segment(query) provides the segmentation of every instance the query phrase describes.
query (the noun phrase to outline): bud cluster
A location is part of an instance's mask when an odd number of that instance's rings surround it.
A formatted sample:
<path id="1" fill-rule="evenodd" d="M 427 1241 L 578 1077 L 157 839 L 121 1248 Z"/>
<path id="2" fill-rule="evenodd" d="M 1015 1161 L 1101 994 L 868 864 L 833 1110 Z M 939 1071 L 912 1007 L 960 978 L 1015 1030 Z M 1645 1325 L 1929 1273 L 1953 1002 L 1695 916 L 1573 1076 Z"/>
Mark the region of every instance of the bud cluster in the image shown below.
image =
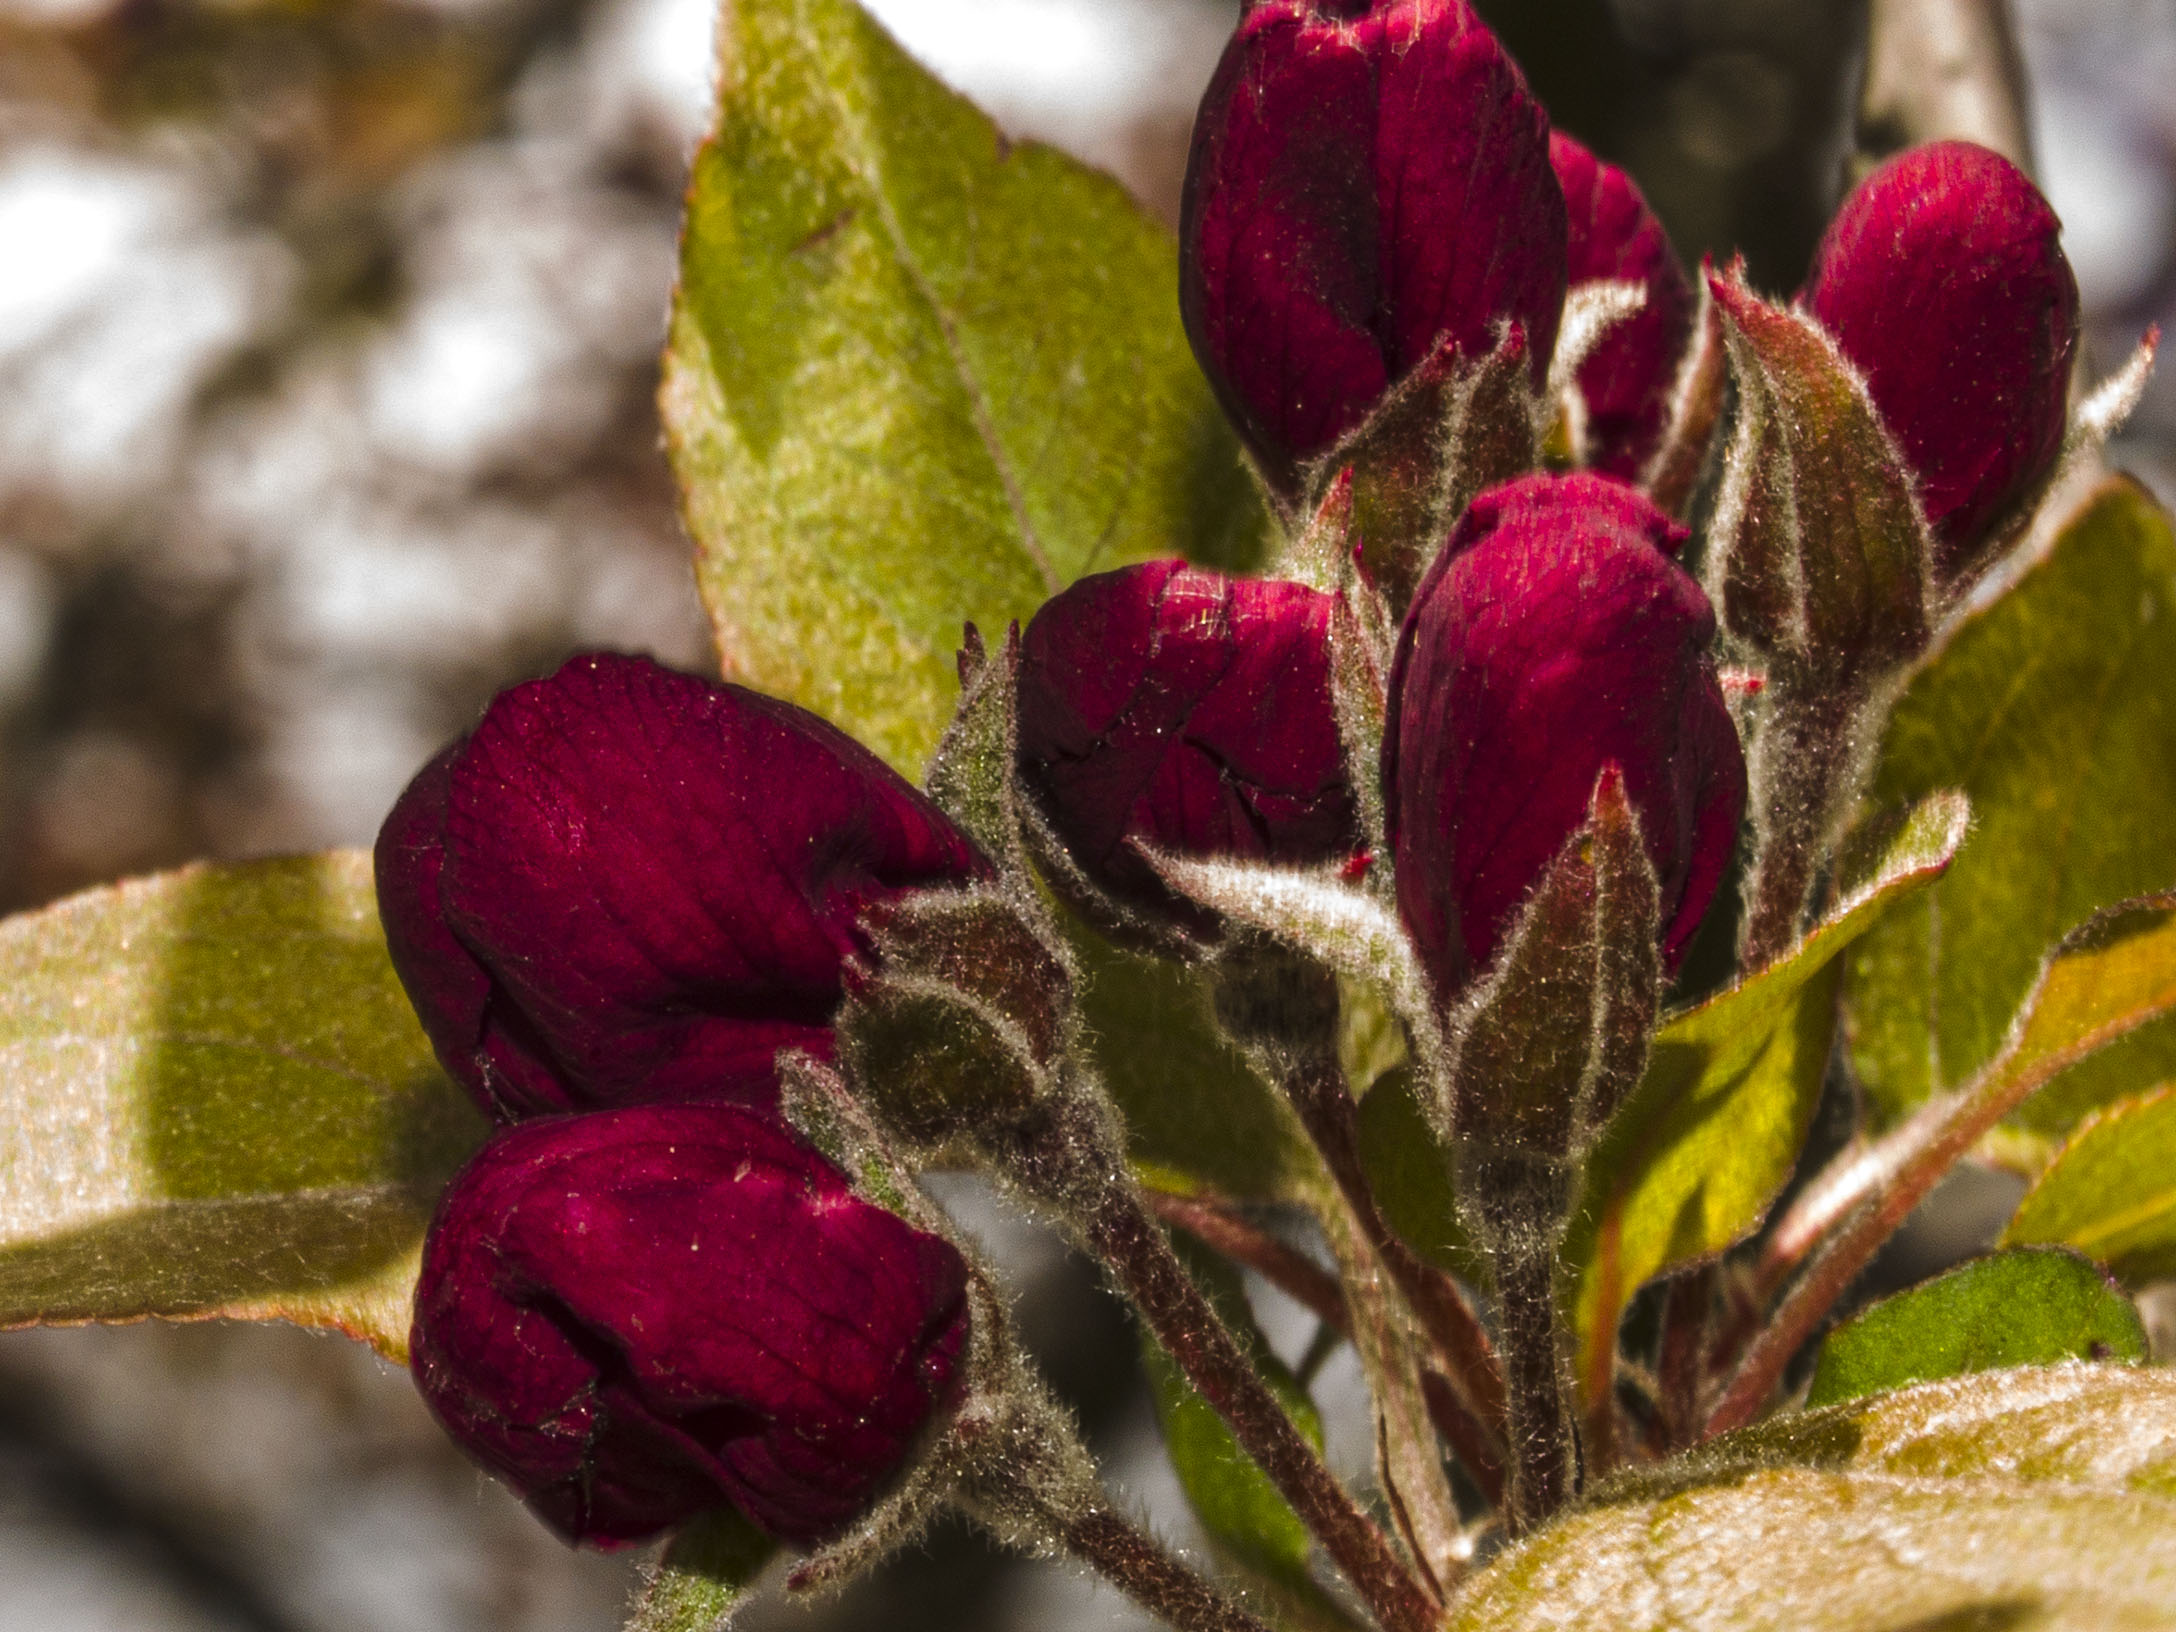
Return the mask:
<path id="1" fill-rule="evenodd" d="M 418 1383 L 448 1428 L 570 1538 L 627 1542 L 727 1502 L 783 1541 L 817 1546 L 861 1522 L 939 1433 L 1001 1446 L 967 1377 L 1003 1340 L 974 1269 L 925 1210 L 881 1207 L 793 1131 L 810 1083 L 844 1098 L 846 1168 L 957 1157 L 993 1169 L 1093 1250 L 1389 1632 L 1436 1624 L 1459 1519 L 1439 1467 L 1392 1491 L 1403 1552 L 1325 1471 L 1173 1255 L 1128 1173 L 1119 1119 L 1085 1059 L 1073 963 L 1048 895 L 1109 941 L 1205 969 L 1218 1024 L 1286 1098 L 1323 1161 L 1326 1227 L 1365 1284 L 1369 1367 L 1427 1399 L 1470 1470 L 1498 1478 L 1514 1530 L 1572 1498 L 1579 1464 L 1563 1379 L 1555 1255 L 1586 1152 L 1643 1071 L 1664 995 L 1731 875 L 1750 810 L 1745 964 L 1788 950 L 1854 792 L 1855 752 L 1890 683 L 2013 538 L 2080 433 L 2066 421 L 2079 306 L 2052 212 L 2013 165 L 1966 143 L 1918 149 L 1873 172 L 1844 205 L 1795 304 L 1763 300 L 1736 266 L 1689 282 L 1631 178 L 1557 131 L 1468 0 L 1263 0 L 1246 11 L 1201 105 L 1184 195 L 1179 305 L 1197 355 L 1293 538 L 1274 578 L 1241 578 L 1167 559 L 1088 576 L 1055 595 L 994 654 L 970 630 L 961 707 L 921 793 L 819 718 L 632 658 L 590 657 L 503 696 L 402 795 L 377 848 L 381 905 L 395 965 L 444 1064 L 501 1126 L 445 1196 L 427 1247 L 413 1343 Z M 1336 975 L 1371 985 L 1401 1023 L 1413 1085 L 1499 1299 L 1493 1326 L 1387 1226 L 1358 1153 Z M 1722 416 L 1726 370 L 1736 402 L 1696 581 L 1681 520 Z M 1750 765 L 1717 665 L 1722 641 L 1757 668 Z M 1058 1463 L 1085 1463 L 1046 1414 L 1035 1431 Z M 1017 1511 L 979 1474 L 983 1514 Z"/>
<path id="2" fill-rule="evenodd" d="M 868 918 L 914 892 L 986 878 L 989 864 L 934 806 L 857 744 L 799 708 L 628 658 L 594 655 L 498 697 L 475 730 L 417 776 L 384 826 L 376 856 L 392 959 L 443 1064 L 501 1125 L 445 1193 L 427 1240 L 411 1357 L 422 1395 L 455 1438 L 571 1540 L 638 1541 L 727 1502 L 779 1539 L 808 1546 L 835 1537 L 892 1483 L 953 1398 L 969 1330 L 966 1265 L 952 1244 L 865 1200 L 779 1116 L 781 1057 L 828 1058 L 849 968 L 874 946 Z"/>

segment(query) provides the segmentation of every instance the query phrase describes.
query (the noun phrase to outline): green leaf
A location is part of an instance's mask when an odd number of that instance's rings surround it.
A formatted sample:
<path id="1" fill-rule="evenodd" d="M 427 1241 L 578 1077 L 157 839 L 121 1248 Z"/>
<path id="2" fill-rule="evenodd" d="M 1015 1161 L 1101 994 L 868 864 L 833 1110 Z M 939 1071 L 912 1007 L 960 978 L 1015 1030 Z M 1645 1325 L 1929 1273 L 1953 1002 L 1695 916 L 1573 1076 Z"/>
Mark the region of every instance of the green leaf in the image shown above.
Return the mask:
<path id="1" fill-rule="evenodd" d="M 1444 1632 L 1678 1632 L 1687 1627 L 1805 1632 L 2142 1632 L 2176 1625 L 2176 1379 L 2141 1367 L 2072 1366 L 1973 1375 L 1780 1419 L 1600 1492 L 1587 1506 L 1501 1555 L 1453 1604 Z"/>
<path id="2" fill-rule="evenodd" d="M 626 1624 L 625 1632 L 714 1632 L 728 1624 L 734 1612 L 748 1597 L 752 1584 L 777 1551 L 776 1546 L 734 1509 L 716 1509 L 693 1520 L 666 1545 Z"/>
<path id="3" fill-rule="evenodd" d="M 376 916 L 369 853 L 339 850 L 316 858 L 185 869 L 97 890 L 0 925 L 0 1326 L 164 1316 L 275 1318 L 342 1330 L 402 1360 L 422 1230 L 440 1188 L 485 1131 L 482 1118 L 441 1072 L 388 962 Z"/>
<path id="4" fill-rule="evenodd" d="M 695 159 L 661 401 L 705 597 L 729 674 L 822 712 L 910 773 L 918 773 L 950 711 L 962 619 L 997 633 L 1075 577 L 1137 559 L 1178 554 L 1243 567 L 1261 555 L 1267 518 L 1178 324 L 1174 242 L 1113 181 L 1038 143 L 1009 143 L 983 115 L 920 68 L 850 0 L 745 0 L 730 8 L 718 128 Z"/>
<path id="5" fill-rule="evenodd" d="M 1605 1130 L 1589 1162 L 1583 1196 L 1564 1245 L 1564 1261 L 1572 1289 L 1577 1373 L 1590 1404 L 1609 1386 L 1618 1321 L 1633 1291 L 1663 1271 L 1719 1252 L 1755 1227 L 1792 1169 L 1815 1108 L 1830 1054 L 1839 956 L 1897 905 L 1940 879 L 1964 837 L 1966 802 L 1952 794 L 1928 799 L 1901 828 L 1867 882 L 1792 952 L 1753 976 L 1667 1022 L 1658 1032 L 1643 1079 Z"/>
<path id="6" fill-rule="evenodd" d="M 1243 1564 L 1290 1589 L 1307 1589 L 1311 1537 L 1302 1521 L 1240 1445 L 1216 1410 L 1194 1390 L 1174 1360 L 1144 1331 L 1141 1341 L 1143 1359 L 1166 1448 L 1181 1485 L 1205 1530 Z M 1302 1433 L 1320 1450 L 1323 1432 L 1319 1413 L 1303 1385 L 1270 1348 L 1252 1319 L 1240 1275 L 1231 1264 L 1209 1252 L 1190 1250 L 1182 1239 L 1178 1246 L 1189 1267 Z"/>
<path id="7" fill-rule="evenodd" d="M 1074 918 L 1065 923 L 1083 981 L 1078 999 L 1096 1066 L 1125 1117 L 1133 1160 L 1148 1184 L 1183 1195 L 1207 1189 L 1236 1198 L 1268 1199 L 1286 1196 L 1317 1165 L 1290 1109 L 1217 1029 L 1200 974 L 1190 966 L 1131 954 L 1113 947 Z"/>
<path id="8" fill-rule="evenodd" d="M 1845 1000 L 1850 1050 L 1876 1125 L 1893 1121 L 1937 1093 L 1965 1083 L 1998 1052 L 2050 946 L 2099 908 L 2176 883 L 2176 690 L 2176 536 L 2165 513 L 2135 484 L 2121 477 L 2103 484 L 2005 594 L 1965 616 L 1900 699 L 1889 725 L 1869 797 L 1878 806 L 1902 806 L 1936 788 L 1961 787 L 1972 799 L 1976 833 L 1945 880 L 1866 937 L 1848 961 Z M 2159 1023 L 2076 1070 L 2030 1100 L 2013 1122 L 2041 1134 L 2058 1135 L 2091 1108 L 2176 1075 L 2176 1024 Z"/>
<path id="9" fill-rule="evenodd" d="M 1380 1077 L 1360 1101 L 1356 1132 L 1362 1165 L 1385 1219 L 1424 1259 L 1476 1285 L 1487 1285 L 1488 1269 L 1465 1232 L 1452 1188 L 1449 1155 L 1436 1136 L 1418 1102 L 1411 1068 L 1402 1064 Z"/>
<path id="10" fill-rule="evenodd" d="M 2105 1107 L 2080 1123 L 2035 1182 L 2004 1233 L 2003 1245 L 2065 1244 L 2100 1261 L 2131 1285 L 2176 1274 L 2176 1084 Z"/>
<path id="11" fill-rule="evenodd" d="M 2006 1368 L 2049 1364 L 2065 1359 L 2145 1360 L 2147 1339 L 2137 1311 L 2088 1260 L 2061 1249 L 2033 1248 L 2000 1253 L 1959 1267 L 1869 1307 L 1831 1333 L 1823 1344 L 1806 1402 L 1809 1408 L 1835 1404 L 1918 1382 Z"/>

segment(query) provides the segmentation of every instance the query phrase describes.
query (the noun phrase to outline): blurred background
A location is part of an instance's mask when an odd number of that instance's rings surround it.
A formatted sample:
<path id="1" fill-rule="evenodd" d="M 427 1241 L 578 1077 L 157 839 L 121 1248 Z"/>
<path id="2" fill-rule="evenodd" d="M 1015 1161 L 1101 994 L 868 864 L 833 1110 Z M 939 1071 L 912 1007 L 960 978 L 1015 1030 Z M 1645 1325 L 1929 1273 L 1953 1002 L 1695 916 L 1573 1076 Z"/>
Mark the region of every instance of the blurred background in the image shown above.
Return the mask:
<path id="1" fill-rule="evenodd" d="M 651 403 L 684 173 L 711 91 L 711 0 L 0 0 L 0 906 L 13 911 L 105 878 L 180 862 L 367 842 L 407 775 L 498 688 L 585 646 L 614 645 L 713 670 Z M 146 1628 L 191 1632 L 603 1632 L 619 1623 L 635 1563 L 565 1551 L 443 1444 L 400 1375 L 347 1344 L 280 1329 L 152 1326 L 0 1335 L 0 1632 Z M 1793 288 L 1845 174 L 1863 68 L 1864 5 L 1828 0 L 1505 0 L 1489 10 L 1562 123 L 1638 174 L 1687 260 L 1742 246 L 1767 289 Z M 2018 0 L 2033 149 L 2084 290 L 2098 372 L 2119 362 L 2146 323 L 2176 318 L 2176 0 Z M 873 0 L 908 47 L 1017 134 L 1044 137 L 1116 172 L 1159 215 L 1174 218 L 1193 106 L 1237 11 L 1235 0 Z M 955 1199 L 1013 1273 L 1027 1331 L 1127 1489 L 1182 1545 L 1199 1542 L 1158 1455 L 1123 1316 L 1057 1244 L 963 1185 Z M 750 1626 L 1136 1627 L 1126 1605 L 1051 1568 L 1001 1562 L 963 1532 L 943 1531 L 881 1579 L 815 1611 L 765 1604 Z M 2176 378 L 2165 372 L 2114 458 L 2176 498 Z M 1369 1460 L 1356 1376 L 1336 1360 L 1321 1378 L 1336 1459 L 1357 1476 Z M 1269 1297 L 1271 1335 L 1296 1354 L 1312 1327 Z M 1970 1238 L 1971 1196 L 1956 1195 L 1940 1243 Z"/>

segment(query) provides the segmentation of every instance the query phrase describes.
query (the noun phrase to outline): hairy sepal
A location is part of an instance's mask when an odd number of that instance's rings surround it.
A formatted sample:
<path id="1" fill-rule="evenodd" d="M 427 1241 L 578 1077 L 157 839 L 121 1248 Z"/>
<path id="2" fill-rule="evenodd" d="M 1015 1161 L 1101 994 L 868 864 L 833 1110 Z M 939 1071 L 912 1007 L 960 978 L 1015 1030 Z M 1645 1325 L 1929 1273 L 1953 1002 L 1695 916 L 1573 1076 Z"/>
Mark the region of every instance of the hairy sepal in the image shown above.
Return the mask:
<path id="1" fill-rule="evenodd" d="M 1452 524 L 1476 494 L 1539 463 L 1543 399 L 1534 391 L 1525 330 L 1515 322 L 1505 324 L 1491 353 L 1471 359 L 1446 342 L 1388 392 L 1373 413 L 1310 470 L 1308 490 L 1324 495 L 1342 471 L 1352 472 L 1351 526 L 1359 541 L 1361 570 L 1400 615 Z"/>
<path id="2" fill-rule="evenodd" d="M 1704 278 L 1699 289 L 1699 308 L 1692 339 L 1672 386 L 1669 415 L 1664 434 L 1638 482 L 1660 508 L 1682 521 L 1705 471 L 1724 405 L 1728 366 L 1720 312 Z"/>
<path id="3" fill-rule="evenodd" d="M 1661 985 L 1659 889 L 1620 776 L 1613 765 L 1598 778 L 1587 825 L 1569 839 L 1530 896 L 1498 958 L 1452 1015 L 1450 1064 L 1443 1109 L 1447 1135 L 1462 1147 L 1514 1152 L 1547 1161 L 1579 1157 L 1643 1070 L 1659 1007 Z"/>
<path id="4" fill-rule="evenodd" d="M 1587 406 L 1578 384 L 1578 371 L 1614 328 L 1644 310 L 1649 294 L 1645 283 L 1627 279 L 1595 280 L 1577 284 L 1567 292 L 1555 350 L 1551 357 L 1544 398 L 1552 423 L 1542 439 L 1554 445 L 1560 437 L 1573 462 L 1583 467 L 1588 461 L 1586 432 Z"/>
<path id="5" fill-rule="evenodd" d="M 1017 738 L 1015 703 L 1020 652 L 1020 627 L 1013 622 L 995 654 L 988 653 L 981 633 L 972 622 L 965 626 L 957 660 L 962 692 L 953 717 L 939 741 L 924 778 L 929 797 L 1009 876 L 1024 877 L 1026 872 L 1014 772 Z"/>
<path id="6" fill-rule="evenodd" d="M 1911 475 L 1858 376 L 1827 336 L 1806 315 L 1760 301 L 1738 276 L 1709 273 L 1707 284 L 1720 316 L 1740 405 L 1710 535 L 1710 591 L 1732 636 L 1773 663 L 1816 678 L 1825 690 L 1862 685 L 1916 657 L 1927 643 L 1931 617 L 1932 539 Z"/>
<path id="7" fill-rule="evenodd" d="M 879 962 L 854 974 L 836 1026 L 842 1059 L 850 1077 L 894 1133 L 921 1153 L 940 1151 L 976 1129 L 1017 1120 L 1054 1088 L 1058 1068 L 1074 1041 L 1073 975 L 1067 955 L 1038 906 L 1025 911 L 1001 887 L 981 887 L 908 896 L 870 925 Z"/>
<path id="8" fill-rule="evenodd" d="M 1146 851 L 1148 859 L 1169 887 L 1216 910 L 1222 917 L 1306 954 L 1330 970 L 1377 990 L 1406 1027 L 1417 1052 L 1430 1061 L 1441 1057 L 1441 1029 L 1428 993 L 1427 977 L 1395 911 L 1373 894 L 1324 871 L 1281 868 L 1252 863 L 1199 860 Z"/>
<path id="9" fill-rule="evenodd" d="M 2075 407 L 2066 439 L 2064 464 L 2081 451 L 2096 451 L 2122 430 L 2142 400 L 2155 366 L 2160 338 L 2159 326 L 2150 327 L 2123 367 L 2102 381 Z"/>

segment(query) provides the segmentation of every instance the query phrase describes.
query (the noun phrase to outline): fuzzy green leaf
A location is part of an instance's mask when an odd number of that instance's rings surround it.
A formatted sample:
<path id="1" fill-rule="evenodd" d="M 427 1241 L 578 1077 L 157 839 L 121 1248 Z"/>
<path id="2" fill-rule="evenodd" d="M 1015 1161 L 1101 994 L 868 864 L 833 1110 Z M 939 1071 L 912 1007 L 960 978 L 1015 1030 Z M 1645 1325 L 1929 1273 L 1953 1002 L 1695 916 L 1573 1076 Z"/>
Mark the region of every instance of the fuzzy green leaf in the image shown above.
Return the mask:
<path id="1" fill-rule="evenodd" d="M 1806 1402 L 1810 1409 L 1855 1399 L 1912 1383 L 2005 1368 L 2050 1364 L 2066 1359 L 2145 1360 L 2146 1336 L 2137 1311 L 2087 1259 L 2059 1249 L 2035 1248 L 2005 1252 L 1967 1264 L 1873 1305 L 1829 1334 L 1822 1347 Z"/>
<path id="2" fill-rule="evenodd" d="M 1356 1133 L 1362 1164 L 1386 1221 L 1426 1260 L 1476 1284 L 1487 1284 L 1487 1268 L 1465 1232 L 1451 1183 L 1449 1153 L 1437 1137 L 1417 1099 L 1411 1067 L 1400 1065 L 1380 1076 L 1359 1103 Z"/>
<path id="3" fill-rule="evenodd" d="M 1066 924 L 1083 985 L 1078 1000 L 1093 1059 L 1125 1118 L 1133 1160 L 1147 1183 L 1170 1192 L 1192 1193 L 1206 1188 L 1233 1197 L 1266 1199 L 1288 1195 L 1314 1160 L 1291 1112 L 1217 1028 L 1200 974 L 1189 966 L 1136 955 L 1115 948 L 1075 920 Z"/>
<path id="4" fill-rule="evenodd" d="M 2176 1625 L 2176 1378 L 2143 1368 L 2076 1365 L 1975 1375 L 1782 1418 L 1602 1491 L 1584 1508 L 1501 1555 L 1453 1604 L 1444 1632 L 1681 1632 L 1685 1627 L 1836 1632 L 2138 1632 Z"/>
<path id="5" fill-rule="evenodd" d="M 2135 484 L 2119 477 L 2100 486 L 2006 594 L 1967 615 L 1904 692 L 1887 731 L 1870 796 L 1876 807 L 1902 806 L 1936 788 L 1959 787 L 1971 796 L 1976 832 L 1947 878 L 1867 936 L 1848 961 L 1845 1000 L 1850 1051 L 1876 1125 L 1893 1121 L 1934 1095 L 1966 1082 L 1998 1052 L 2050 946 L 2100 907 L 2176 884 L 2176 710 L 2176 535 L 2166 514 Z M 2012 1122 L 2041 1136 L 2058 1136 L 2092 1108 L 2176 1075 L 2176 1023 L 2160 1021 L 2069 1072 L 2027 1102 Z"/>
<path id="6" fill-rule="evenodd" d="M 624 1632 L 720 1632 L 749 1594 L 752 1584 L 776 1553 L 776 1546 L 735 1510 L 720 1509 L 696 1518 L 668 1543 L 647 1580 Z"/>
<path id="7" fill-rule="evenodd" d="M 482 1118 L 440 1070 L 389 965 L 376 916 L 368 852 L 338 851 L 319 857 L 221 867 L 195 866 L 98 890 L 0 924 L 0 1325 L 163 1316 L 274 1318 L 339 1329 L 402 1359 L 421 1235 L 438 1190 L 485 1130 Z"/>
<path id="8" fill-rule="evenodd" d="M 919 772 L 950 711 L 962 620 L 999 632 L 1076 576 L 1136 559 L 1179 554 L 1239 566 L 1259 558 L 1267 518 L 1187 347 L 1177 316 L 1174 242 L 1113 181 L 1038 143 L 1008 143 L 987 118 L 920 68 L 850 0 L 745 0 L 729 9 L 718 127 L 695 159 L 661 401 L 705 597 L 728 674 L 822 712 L 911 774 Z"/>
<path id="9" fill-rule="evenodd" d="M 1605 1130 L 1588 1167 L 1583 1197 L 1565 1243 L 1564 1258 L 1572 1285 L 1577 1374 L 1590 1403 L 1608 1386 L 1619 1317 L 1638 1286 L 1667 1269 L 1717 1253 L 1755 1227 L 1792 1169 L 1814 1110 L 1830 1054 L 1839 955 L 1897 905 L 1941 877 L 1963 838 L 1968 814 L 1962 798 L 1932 797 L 1904 824 L 1863 887 L 1786 957 L 1663 1025 L 1639 1085 Z"/>
<path id="10" fill-rule="evenodd" d="M 2080 1122 L 2027 1194 L 2002 1237 L 2005 1245 L 2047 1243 L 2067 1245 L 2105 1264 L 2131 1285 L 2176 1274 L 2176 1084 L 2111 1104 Z"/>

